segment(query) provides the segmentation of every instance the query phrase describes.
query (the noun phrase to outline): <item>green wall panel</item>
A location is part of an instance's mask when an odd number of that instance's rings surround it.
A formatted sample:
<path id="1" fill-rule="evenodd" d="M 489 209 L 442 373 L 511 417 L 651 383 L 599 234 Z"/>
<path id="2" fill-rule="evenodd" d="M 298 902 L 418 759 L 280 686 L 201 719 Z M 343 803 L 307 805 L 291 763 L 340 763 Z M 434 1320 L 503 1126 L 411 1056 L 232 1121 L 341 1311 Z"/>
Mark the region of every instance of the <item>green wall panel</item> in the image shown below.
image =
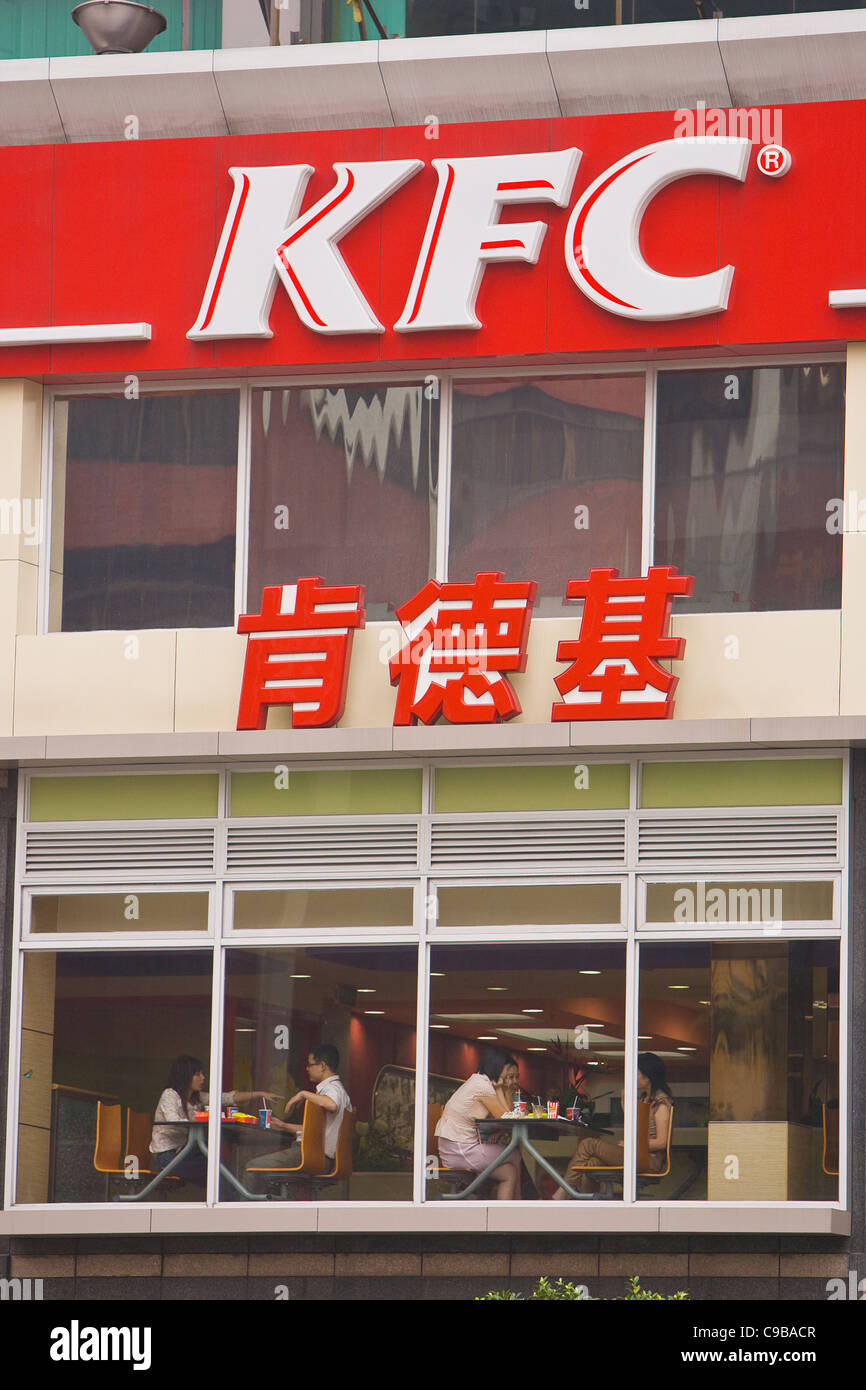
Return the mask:
<path id="1" fill-rule="evenodd" d="M 766 805 L 839 805 L 842 799 L 842 760 L 835 759 L 806 759 L 648 763 L 642 769 L 641 805 L 645 808 L 670 807 L 694 807 Z"/>
<path id="2" fill-rule="evenodd" d="M 421 810 L 422 774 L 418 769 L 370 770 L 312 772 L 302 771 L 251 773 L 233 773 L 231 779 L 231 815 L 235 817 L 297 815 L 351 815 L 403 813 L 418 814 Z"/>
<path id="3" fill-rule="evenodd" d="M 490 767 L 478 766 L 435 769 L 434 803 L 436 812 L 623 809 L 629 806 L 629 769 L 627 765 L 571 763 L 564 765 Z"/>
<path id="4" fill-rule="evenodd" d="M 217 774 L 163 775 L 156 774 L 57 778 L 33 777 L 30 784 L 30 821 L 76 821 L 139 819 L 214 818 L 218 812 L 219 779 Z"/>

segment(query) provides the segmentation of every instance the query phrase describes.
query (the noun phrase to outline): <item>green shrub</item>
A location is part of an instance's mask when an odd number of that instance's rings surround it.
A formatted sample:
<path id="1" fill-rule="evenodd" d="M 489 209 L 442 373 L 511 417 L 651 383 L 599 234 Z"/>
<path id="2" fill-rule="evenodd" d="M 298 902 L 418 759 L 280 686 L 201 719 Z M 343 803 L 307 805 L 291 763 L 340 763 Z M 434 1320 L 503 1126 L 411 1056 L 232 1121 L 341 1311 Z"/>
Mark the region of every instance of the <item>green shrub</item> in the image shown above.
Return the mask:
<path id="1" fill-rule="evenodd" d="M 576 1285 L 560 1278 L 553 1284 L 545 1277 L 541 1277 L 535 1288 L 529 1296 L 529 1300 L 606 1301 L 592 1298 L 584 1285 Z M 688 1300 L 689 1294 L 685 1291 L 679 1291 L 670 1295 L 664 1295 L 640 1288 L 639 1276 L 633 1276 L 629 1282 L 629 1292 L 614 1301 L 633 1301 L 637 1300 L 670 1301 Z M 484 1296 L 479 1297 L 474 1301 L 524 1301 L 524 1295 L 509 1290 L 493 1291 Z"/>

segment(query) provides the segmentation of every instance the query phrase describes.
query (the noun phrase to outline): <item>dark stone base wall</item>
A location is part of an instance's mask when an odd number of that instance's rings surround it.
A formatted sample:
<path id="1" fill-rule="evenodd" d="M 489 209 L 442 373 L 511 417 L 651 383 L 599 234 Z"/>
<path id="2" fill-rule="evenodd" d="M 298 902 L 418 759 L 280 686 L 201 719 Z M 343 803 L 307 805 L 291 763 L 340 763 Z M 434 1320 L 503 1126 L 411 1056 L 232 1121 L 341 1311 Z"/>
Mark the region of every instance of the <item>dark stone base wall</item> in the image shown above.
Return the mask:
<path id="1" fill-rule="evenodd" d="M 593 1297 L 622 1298 L 630 1275 L 639 1275 L 643 1287 L 664 1294 L 686 1289 L 692 1300 L 828 1300 L 827 1280 L 837 1277 L 847 1281 L 850 1268 L 866 1279 L 866 1254 L 848 1255 L 849 1240 L 841 1237 L 700 1235 L 657 1238 L 645 1236 L 405 1236 L 260 1235 L 144 1237 L 13 1238 L 0 1243 L 0 1275 L 43 1280 L 44 1300 L 148 1300 L 471 1300 L 492 1290 L 510 1289 L 528 1295 L 540 1275 L 584 1283 Z"/>

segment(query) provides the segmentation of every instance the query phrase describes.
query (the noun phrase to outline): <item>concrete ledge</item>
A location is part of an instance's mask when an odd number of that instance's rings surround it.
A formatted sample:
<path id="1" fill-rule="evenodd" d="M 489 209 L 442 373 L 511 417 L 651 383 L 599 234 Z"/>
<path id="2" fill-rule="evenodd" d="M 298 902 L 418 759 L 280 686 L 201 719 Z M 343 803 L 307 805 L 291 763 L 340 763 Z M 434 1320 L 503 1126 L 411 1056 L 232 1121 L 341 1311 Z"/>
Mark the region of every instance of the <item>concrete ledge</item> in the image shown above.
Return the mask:
<path id="1" fill-rule="evenodd" d="M 436 1202 L 416 1207 L 400 1204 L 343 1204 L 319 1205 L 270 1202 L 211 1208 L 170 1203 L 151 1208 L 117 1204 L 106 1207 L 15 1208 L 0 1212 L 0 1236 L 46 1236 L 126 1234 L 316 1233 L 323 1234 L 356 1233 L 523 1233 L 545 1235 L 568 1233 L 686 1233 L 850 1235 L 850 1213 L 835 1208 L 733 1205 L 723 1208 L 681 1203 L 664 1207 L 644 1202 L 630 1207 L 607 1202 L 529 1203 L 525 1204 Z"/>
<path id="2" fill-rule="evenodd" d="M 866 98 L 866 13 L 851 11 L 563 30 L 310 45 L 0 62 L 0 145 L 123 140 L 125 117 L 136 114 L 142 139 L 416 124 L 433 114 L 441 123 L 693 108 L 700 99 L 708 105 L 765 106 L 769 103 L 834 101 Z"/>
<path id="3" fill-rule="evenodd" d="M 476 726 L 437 725 L 406 728 L 343 728 L 300 731 L 282 730 L 144 734 L 32 735 L 0 737 L 0 767 L 131 762 L 182 762 L 221 759 L 264 762 L 287 759 L 351 760 L 397 755 L 409 758 L 461 755 L 482 762 L 486 756 L 655 753 L 696 750 L 751 750 L 770 747 L 815 748 L 866 745 L 866 716 L 819 716 L 770 719 L 646 720 Z"/>

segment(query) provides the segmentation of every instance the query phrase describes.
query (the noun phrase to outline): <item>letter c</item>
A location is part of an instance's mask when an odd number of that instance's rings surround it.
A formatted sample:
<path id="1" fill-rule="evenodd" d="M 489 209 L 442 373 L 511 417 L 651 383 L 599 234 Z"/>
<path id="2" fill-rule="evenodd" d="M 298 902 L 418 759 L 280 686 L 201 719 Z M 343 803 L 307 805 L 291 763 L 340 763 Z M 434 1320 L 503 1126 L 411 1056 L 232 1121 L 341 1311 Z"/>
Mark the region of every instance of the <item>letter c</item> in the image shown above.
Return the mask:
<path id="1" fill-rule="evenodd" d="M 631 153 L 603 172 L 580 198 L 573 211 L 566 230 L 565 253 L 568 270 L 580 290 L 603 309 L 623 317 L 655 321 L 697 316 L 726 309 L 734 268 L 731 264 L 703 276 L 679 277 L 658 273 L 645 262 L 640 249 L 641 221 L 650 202 L 663 187 L 681 178 L 702 173 L 745 180 L 752 145 L 747 138 L 708 137 L 704 138 L 678 138 L 657 142 Z"/>

